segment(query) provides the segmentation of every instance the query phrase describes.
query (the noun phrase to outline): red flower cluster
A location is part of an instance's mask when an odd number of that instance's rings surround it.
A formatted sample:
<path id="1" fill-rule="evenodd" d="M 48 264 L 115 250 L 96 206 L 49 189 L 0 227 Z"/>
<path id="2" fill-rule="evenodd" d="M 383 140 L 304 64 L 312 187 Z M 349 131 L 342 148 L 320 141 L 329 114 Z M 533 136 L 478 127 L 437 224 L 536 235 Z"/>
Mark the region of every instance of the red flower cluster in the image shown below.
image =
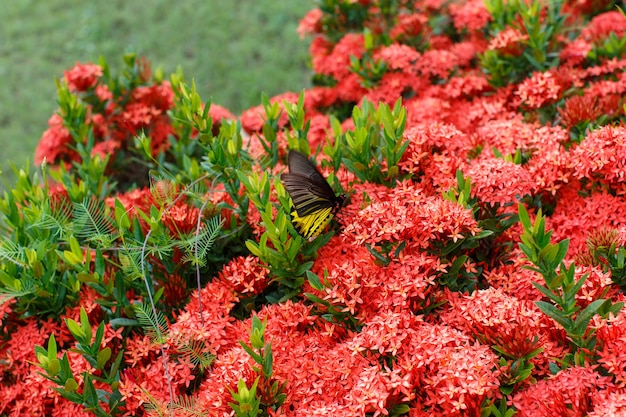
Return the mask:
<path id="1" fill-rule="evenodd" d="M 174 106 L 174 93 L 169 81 L 152 81 L 150 65 L 144 58 L 135 61 L 137 78 L 123 83 L 108 78 L 99 64 L 78 64 L 64 74 L 69 91 L 78 98 L 78 103 L 86 109 L 84 122 L 89 126 L 95 140 L 91 152 L 91 156 L 98 155 L 102 158 L 111 157 L 109 164 L 119 170 L 128 163 L 123 156 L 132 144 L 134 137 L 143 132 L 150 139 L 151 153 L 156 156 L 167 151 L 171 145 L 170 138 L 177 136 L 168 113 Z M 87 143 L 87 137 L 75 137 L 68 124 L 73 120 L 65 120 L 56 113 L 49 121 L 49 129 L 44 132 L 35 152 L 35 161 L 38 165 L 45 160 L 50 164 L 66 163 L 80 160 L 79 155 L 74 151 L 75 143 Z M 214 121 L 214 128 L 218 129 L 222 119 L 233 119 L 234 117 L 226 108 L 217 105 L 211 107 L 209 113 Z M 119 87 L 126 84 L 125 88 Z"/>

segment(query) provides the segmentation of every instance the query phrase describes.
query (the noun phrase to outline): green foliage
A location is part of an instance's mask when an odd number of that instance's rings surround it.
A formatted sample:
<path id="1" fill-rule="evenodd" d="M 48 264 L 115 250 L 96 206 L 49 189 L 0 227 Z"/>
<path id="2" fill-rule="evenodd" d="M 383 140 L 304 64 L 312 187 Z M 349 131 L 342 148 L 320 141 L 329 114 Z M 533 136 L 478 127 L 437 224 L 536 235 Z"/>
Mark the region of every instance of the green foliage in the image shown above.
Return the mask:
<path id="1" fill-rule="evenodd" d="M 185 83 L 181 72 L 173 75 L 171 81 L 176 97 L 176 108 L 171 112 L 178 139 L 173 145 L 172 152 L 176 157 L 172 163 L 165 163 L 158 174 L 176 183 L 189 183 L 191 195 L 202 195 L 207 193 L 224 192 L 229 196 L 210 210 L 214 212 L 228 213 L 228 217 L 221 219 L 221 226 L 225 228 L 224 233 L 199 235 L 193 238 L 201 243 L 200 248 L 210 246 L 214 250 L 189 258 L 207 267 L 211 274 L 217 273 L 222 265 L 234 257 L 249 253 L 244 244 L 250 232 L 245 221 L 249 208 L 249 198 L 240 192 L 242 186 L 238 172 L 249 172 L 253 162 L 243 146 L 240 123 L 234 122 L 222 121 L 218 130 L 209 114 L 211 103 L 204 104 L 194 84 L 189 88 Z"/>
<path id="2" fill-rule="evenodd" d="M 167 342 L 169 329 L 165 317 L 161 311 L 154 310 L 149 304 L 136 304 L 134 308 L 137 320 L 139 324 L 153 343 L 162 345 Z"/>
<path id="3" fill-rule="evenodd" d="M 618 36 L 615 32 L 611 32 L 601 45 L 595 45 L 589 53 L 587 57 L 593 64 L 600 64 L 604 61 L 616 58 L 622 58 L 626 52 L 626 36 Z"/>
<path id="4" fill-rule="evenodd" d="M 97 376 L 87 371 L 82 372 L 83 384 L 81 388 L 72 371 L 70 362 L 65 352 L 61 359 L 57 358 L 57 346 L 54 334 L 49 338 L 47 350 L 39 345 L 35 347 L 38 365 L 44 371 L 43 376 L 50 380 L 57 385 L 54 389 L 67 399 L 75 403 L 82 405 L 99 417 L 106 417 L 122 415 L 120 408 L 123 403 L 122 395 L 119 391 L 120 367 L 123 357 L 123 351 L 119 351 L 113 360 L 111 347 L 102 347 L 104 332 L 104 323 L 99 324 L 94 337 L 88 317 L 84 309 L 80 310 L 80 323 L 70 319 L 66 319 L 66 324 L 71 334 L 76 341 L 73 351 L 81 355 L 97 372 Z M 96 380 L 101 388 L 96 388 L 94 384 Z"/>
<path id="5" fill-rule="evenodd" d="M 237 392 L 230 390 L 234 403 L 229 403 L 229 406 L 234 410 L 237 417 L 254 417 L 263 413 L 260 409 L 260 399 L 257 395 L 257 386 L 260 377 L 257 377 L 252 386 L 248 388 L 244 380 L 240 379 L 237 386 L 238 390 Z"/>
<path id="6" fill-rule="evenodd" d="M 536 382 L 532 374 L 535 368 L 532 359 L 536 357 L 544 348 L 536 349 L 520 357 L 517 357 L 496 346 L 491 346 L 500 356 L 500 368 L 507 370 L 506 374 L 501 378 L 501 382 L 500 391 L 506 396 L 511 394 L 528 379 L 532 383 Z M 537 343 L 537 336 L 532 342 L 535 344 Z"/>
<path id="7" fill-rule="evenodd" d="M 519 82 L 535 71 L 542 71 L 559 66 L 559 53 L 562 47 L 558 36 L 563 36 L 565 15 L 562 11 L 563 1 L 559 0 L 545 3 L 535 0 L 529 3 L 521 0 L 508 1 L 500 0 L 488 0 L 484 3 L 492 17 L 489 30 L 493 36 L 509 28 L 513 28 L 526 37 L 519 40 L 519 50 L 511 51 L 488 50 L 480 56 L 480 64 L 484 72 L 489 75 L 491 84 L 500 87 Z"/>
<path id="8" fill-rule="evenodd" d="M 512 417 L 515 415 L 516 411 L 514 407 L 507 404 L 507 400 L 504 396 L 497 401 L 490 401 L 482 408 L 481 413 L 481 417 Z"/>
<path id="9" fill-rule="evenodd" d="M 152 156 L 150 137 L 139 134 L 134 146 L 124 150 L 131 160 L 91 157 L 95 137 L 85 112 L 85 105 L 92 97 L 80 97 L 59 84 L 60 111 L 75 140 L 76 161 L 51 172 L 45 163 L 37 173 L 28 168 L 18 172 L 18 182 L 0 200 L 4 236 L 0 240 L 0 299 L 15 299 L 11 309 L 19 317 L 57 318 L 78 302 L 79 294 L 88 286 L 94 291 L 103 316 L 94 333 L 83 310 L 80 323 L 69 319 L 65 322 L 76 342 L 74 349 L 97 371 L 82 373 L 83 385 L 79 387 L 66 353 L 56 359 L 58 347 L 53 337 L 47 349 L 36 347 L 39 364 L 64 397 L 91 410 L 97 415 L 119 415 L 122 399 L 117 389 L 123 349 L 116 352 L 102 346 L 105 324 L 123 327 L 124 337 L 142 326 L 156 344 L 169 341 L 166 318 L 186 303 L 189 286 L 209 281 L 223 264 L 238 254 L 245 253 L 247 197 L 239 194 L 240 184 L 236 169 L 250 170 L 250 161 L 242 150 L 240 127 L 235 123 L 223 123 L 214 131 L 209 117 L 193 89 L 186 86 L 181 78 L 176 79 L 179 95 L 172 113 L 179 116 L 174 127 L 178 133 L 166 156 Z M 177 341 L 177 356 L 194 364 L 201 371 L 209 367 L 214 358 L 203 342 Z M 140 67 L 133 56 L 126 56 L 127 71 L 109 84 L 112 91 L 124 95 L 137 86 Z M 124 176 L 108 177 L 111 166 L 140 166 L 146 176 L 137 183 Z M 167 286 L 171 277 L 179 277 L 180 281 L 176 300 L 168 300 Z M 114 192 L 132 187 L 141 197 L 129 204 L 128 195 Z M 187 409 L 194 404 L 171 397 L 168 406 Z M 213 205 L 210 198 L 217 191 L 233 196 Z M 136 305 L 137 298 L 151 300 L 151 306 Z M 138 184 L 149 184 L 149 189 L 136 188 Z M 103 62 L 107 79 L 113 80 Z M 203 136 L 193 142 L 197 131 Z"/>
<path id="10" fill-rule="evenodd" d="M 321 23 L 325 28 L 324 34 L 334 43 L 338 41 L 349 32 L 360 31 L 363 27 L 369 16 L 369 6 L 356 2 L 341 0 L 316 0 L 316 5 L 323 13 L 323 17 Z"/>
<path id="11" fill-rule="evenodd" d="M 331 323 L 336 324 L 348 330 L 359 332 L 363 326 L 355 316 L 349 312 L 345 305 L 339 305 L 333 304 L 328 301 L 309 293 L 305 293 L 306 298 L 315 303 L 315 310 L 322 318 Z M 318 291 L 324 291 L 333 287 L 326 279 L 326 276 L 322 281 L 316 274 L 311 271 L 306 271 L 306 276 L 311 287 Z"/>
<path id="12" fill-rule="evenodd" d="M 612 281 L 623 289 L 626 287 L 626 247 L 622 246 L 618 247 L 618 231 L 614 229 L 604 229 L 595 233 L 587 239 L 587 248 L 591 258 L 590 263 L 600 268 L 604 272 L 610 272 Z"/>
<path id="13" fill-rule="evenodd" d="M 251 253 L 259 258 L 261 264 L 267 267 L 272 275 L 272 285 L 264 294 L 264 299 L 271 303 L 281 302 L 294 297 L 299 293 L 304 281 L 305 273 L 311 269 L 317 251 L 333 237 L 333 232 L 320 235 L 309 243 L 295 229 L 290 219 L 291 201 L 278 177 L 271 178 L 266 172 L 260 173 L 237 170 L 238 178 L 246 191 L 245 196 L 259 212 L 264 230 L 258 242 L 250 239 L 246 241 L 246 246 Z M 281 116 L 281 110 L 277 103 L 271 103 L 264 97 L 265 121 L 263 128 L 263 136 L 259 138 L 266 152 L 266 158 L 261 158 L 260 163 L 263 168 L 268 168 L 278 161 L 279 153 L 277 138 L 279 130 L 278 122 Z M 283 103 L 292 129 L 284 131 L 290 148 L 307 154 L 311 151 L 307 138 L 310 122 L 304 122 L 304 95 L 301 94 L 296 104 Z M 331 174 L 330 181 L 335 178 Z"/>
<path id="14" fill-rule="evenodd" d="M 202 373 L 210 367 L 216 357 L 208 351 L 208 347 L 203 340 L 192 340 L 187 344 L 182 344 L 177 347 L 180 353 L 180 357 L 194 365 Z"/>
<path id="15" fill-rule="evenodd" d="M 513 214 L 501 211 L 499 204 L 490 204 L 482 202 L 476 197 L 471 197 L 471 179 L 464 177 L 461 171 L 456 171 L 457 187 L 441 193 L 444 199 L 458 204 L 472 211 L 473 215 L 482 231 L 474 235 L 470 235 L 459 239 L 436 243 L 431 251 L 440 256 L 443 263 L 449 265 L 446 271 L 439 274 L 439 282 L 454 291 L 470 292 L 483 286 L 481 281 L 483 265 L 491 265 L 503 261 L 509 248 L 498 243 L 498 239 L 503 233 L 517 222 L 517 217 Z M 466 268 L 470 264 L 475 266 L 472 268 Z"/>
<path id="16" fill-rule="evenodd" d="M 599 299 L 593 301 L 583 308 L 578 303 L 575 297 L 587 278 L 588 273 L 577 279 L 575 275 L 575 265 L 566 266 L 563 261 L 569 245 L 568 238 L 555 244 L 550 243 L 551 231 L 545 232 L 545 220 L 540 209 L 533 225 L 525 208 L 520 203 L 518 207 L 519 217 L 524 229 L 519 246 L 533 266 L 526 267 L 540 274 L 543 278 L 545 285 L 537 282 L 532 283 L 550 302 L 542 301 L 535 302 L 541 311 L 559 324 L 566 332 L 572 343 L 573 355 L 573 362 L 577 364 L 583 364 L 587 353 L 595 346 L 595 330 L 588 325 L 596 314 L 606 319 L 611 314 L 617 314 L 623 306 L 623 301 L 613 304 L 610 299 Z"/>
<path id="17" fill-rule="evenodd" d="M 310 128 L 310 120 L 305 123 L 304 99 L 305 97 L 303 90 L 299 96 L 298 102 L 293 104 L 285 102 L 283 104 L 289 120 L 291 130 L 285 131 L 287 141 L 289 149 L 298 150 L 307 156 L 311 151 L 307 136 Z M 264 99 L 264 105 L 267 115 L 275 115 L 271 120 L 268 116 L 268 121 L 272 120 L 272 125 L 278 121 L 276 118 L 281 113 L 277 113 L 274 106 L 270 111 L 268 99 Z M 272 161 L 275 165 L 279 155 L 272 149 Z M 271 132 L 269 137 L 275 137 L 275 133 Z M 276 144 L 275 140 L 271 143 Z"/>
<path id="18" fill-rule="evenodd" d="M 319 248 L 329 241 L 332 234 L 319 235 L 313 242 L 308 243 L 297 232 L 291 223 L 288 213 L 290 205 L 288 196 L 278 178 L 274 178 L 273 187 L 281 205 L 272 204 L 270 181 L 267 173 L 260 174 L 254 173 L 249 176 L 241 175 L 241 180 L 250 199 L 260 214 L 262 223 L 265 229 L 258 242 L 249 239 L 246 244 L 251 253 L 259 258 L 262 264 L 266 266 L 274 277 L 272 280 L 275 285 L 266 295 L 267 300 L 271 302 L 279 302 L 292 298 L 298 294 L 304 281 L 304 275 L 313 265 L 312 258 Z"/>
<path id="19" fill-rule="evenodd" d="M 73 227 L 68 222 L 69 205 L 60 208 L 51 202 L 46 189 L 40 186 L 41 179 L 31 173 L 28 167 L 19 173 L 19 180 L 11 194 L 6 192 L 0 202 L 0 210 L 4 217 L 5 236 L 0 239 L 0 294 L 4 299 L 16 298 L 15 313 L 22 315 L 40 315 L 44 317 L 57 317 L 65 311 L 65 307 L 76 301 L 81 286 L 76 274 L 83 271 L 83 254 L 75 237 L 61 246 L 59 239 L 72 236 Z M 86 259 L 87 266 L 91 259 L 89 254 Z M 23 205 L 23 201 L 28 201 L 27 206 Z"/>
<path id="20" fill-rule="evenodd" d="M 391 187 L 395 185 L 396 180 L 403 177 L 399 169 L 398 164 L 407 148 L 410 141 L 404 139 L 403 135 L 406 122 L 406 110 L 401 104 L 400 98 L 392 109 L 384 103 L 377 108 L 370 102 L 364 100 L 360 108 L 355 106 L 352 116 L 355 128 L 344 133 L 341 132 L 339 124 L 336 120 L 332 124 L 335 136 L 335 144 L 328 144 L 324 149 L 325 153 L 331 158 L 333 166 L 336 170 L 343 163 L 347 169 L 355 174 L 360 181 L 383 184 Z"/>
<path id="21" fill-rule="evenodd" d="M 350 56 L 350 71 L 358 75 L 361 81 L 361 85 L 366 88 L 372 88 L 381 80 L 387 71 L 389 65 L 383 60 L 373 58 L 375 42 L 371 31 L 366 27 L 363 32 L 366 50 L 359 59 L 354 56 Z"/>
<path id="22" fill-rule="evenodd" d="M 284 403 L 286 396 L 283 392 L 288 381 L 281 382 L 272 377 L 273 369 L 273 356 L 271 342 L 265 342 L 266 319 L 262 323 L 255 314 L 252 321 L 249 345 L 241 341 L 239 342 L 242 347 L 257 364 L 253 369 L 257 376 L 251 388 L 248 388 L 244 380 L 238 380 L 238 393 L 228 389 L 236 403 L 228 403 L 238 416 L 254 416 L 259 415 L 268 416 L 270 410 L 275 411 Z"/>

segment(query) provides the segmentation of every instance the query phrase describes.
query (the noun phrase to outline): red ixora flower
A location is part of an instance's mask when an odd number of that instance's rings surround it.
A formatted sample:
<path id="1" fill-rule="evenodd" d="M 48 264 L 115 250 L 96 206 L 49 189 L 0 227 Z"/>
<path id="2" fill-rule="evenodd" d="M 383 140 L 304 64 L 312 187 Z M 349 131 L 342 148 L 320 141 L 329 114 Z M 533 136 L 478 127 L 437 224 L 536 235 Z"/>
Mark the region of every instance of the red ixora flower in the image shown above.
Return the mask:
<path id="1" fill-rule="evenodd" d="M 518 30 L 514 28 L 507 28 L 496 35 L 489 43 L 488 50 L 496 50 L 505 55 L 518 56 L 524 51 L 524 41 L 528 40 L 528 35 L 522 33 Z"/>
<path id="2" fill-rule="evenodd" d="M 571 128 L 582 122 L 592 122 L 602 114 L 602 108 L 599 104 L 598 97 L 587 95 L 575 96 L 571 97 L 566 100 L 563 108 L 559 110 L 562 124 L 567 128 Z"/>
<path id="3" fill-rule="evenodd" d="M 195 232 L 198 227 L 198 222 L 200 215 L 200 209 L 191 205 L 180 199 L 163 214 L 162 219 L 163 224 L 169 229 L 173 236 L 179 236 Z M 200 227 L 202 227 L 202 222 L 200 222 Z"/>
<path id="4" fill-rule="evenodd" d="M 550 71 L 545 72 L 537 72 L 533 73 L 532 77 L 525 80 L 519 85 L 515 94 L 521 99 L 522 103 L 530 108 L 535 109 L 539 108 L 545 105 L 557 101 L 563 91 L 563 89 L 556 75 Z"/>
<path id="5" fill-rule="evenodd" d="M 232 260 L 226 265 L 219 274 L 219 279 L 227 284 L 232 285 L 234 290 L 238 293 L 243 294 L 257 294 L 263 291 L 269 285 L 268 270 L 260 265 L 257 258 L 252 256 L 245 257 L 241 256 Z"/>
<path id="6" fill-rule="evenodd" d="M 604 40 L 610 33 L 614 33 L 618 37 L 622 37 L 626 31 L 626 19 L 621 11 L 616 10 L 600 14 L 594 17 L 585 28 L 583 28 L 580 34 L 581 38 L 585 39 L 597 44 Z"/>
<path id="7" fill-rule="evenodd" d="M 62 160 L 70 160 L 76 158 L 77 154 L 70 149 L 69 145 L 73 143 L 73 138 L 67 129 L 65 128 L 63 120 L 60 115 L 54 114 L 48 121 L 48 129 L 44 132 L 40 141 L 37 146 L 35 153 L 35 163 L 40 164 L 45 160 L 49 163 L 54 164 Z"/>
<path id="8" fill-rule="evenodd" d="M 70 90 L 76 92 L 83 92 L 95 86 L 103 73 L 102 67 L 100 65 L 89 63 L 84 64 L 76 63 L 76 65 L 70 70 L 64 72 L 64 75 Z"/>
<path id="9" fill-rule="evenodd" d="M 323 16 L 323 12 L 318 8 L 314 8 L 308 12 L 300 21 L 297 30 L 297 32 L 302 40 L 307 34 L 315 34 L 321 32 L 322 26 L 321 20 Z"/>
<path id="10" fill-rule="evenodd" d="M 536 307 L 533 301 L 520 299 L 513 295 L 506 294 L 502 288 L 489 288 L 485 290 L 476 291 L 470 295 L 463 295 L 446 291 L 446 298 L 450 304 L 450 309 L 441 314 L 443 321 L 465 332 L 473 335 L 484 344 L 490 346 L 496 346 L 512 358 L 519 358 L 528 354 L 538 348 L 542 348 L 542 352 L 532 360 L 539 372 L 549 373 L 548 368 L 552 357 L 559 357 L 564 354 L 564 349 L 550 336 L 554 330 L 552 322 Z"/>
<path id="11" fill-rule="evenodd" d="M 491 157 L 486 157 L 479 159 L 465 170 L 464 175 L 471 177 L 472 187 L 472 195 L 477 196 L 483 202 L 502 206 L 509 205 L 514 205 L 524 197 L 532 193 L 534 186 L 534 182 L 530 174 L 526 168 L 521 165 L 506 161 L 504 159 Z"/>
<path id="12" fill-rule="evenodd" d="M 589 367 L 573 367 L 565 369 L 549 379 L 541 380 L 524 390 L 514 395 L 512 402 L 517 410 L 517 415 L 521 417 L 550 416 L 585 416 L 592 408 L 592 398 L 596 395 L 598 390 L 606 389 L 610 383 L 610 378 L 601 375 Z"/>
<path id="13" fill-rule="evenodd" d="M 470 0 L 465 2 L 453 3 L 450 4 L 450 13 L 453 18 L 455 28 L 460 31 L 464 29 L 471 31 L 479 31 L 492 19 L 491 15 L 487 9 L 483 0 Z"/>

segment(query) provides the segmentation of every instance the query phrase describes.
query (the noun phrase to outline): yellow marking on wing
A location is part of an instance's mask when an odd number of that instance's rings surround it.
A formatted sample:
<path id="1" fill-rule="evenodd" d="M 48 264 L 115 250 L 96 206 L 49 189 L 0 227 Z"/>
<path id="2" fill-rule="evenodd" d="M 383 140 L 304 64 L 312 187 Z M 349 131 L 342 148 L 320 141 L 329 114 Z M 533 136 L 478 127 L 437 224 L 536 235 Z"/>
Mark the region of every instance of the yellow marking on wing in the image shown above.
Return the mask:
<path id="1" fill-rule="evenodd" d="M 332 212 L 332 207 L 328 207 L 317 211 L 311 214 L 301 217 L 298 216 L 296 210 L 291 213 L 292 217 L 292 221 L 297 231 L 307 239 L 311 240 L 318 236 L 333 217 Z"/>

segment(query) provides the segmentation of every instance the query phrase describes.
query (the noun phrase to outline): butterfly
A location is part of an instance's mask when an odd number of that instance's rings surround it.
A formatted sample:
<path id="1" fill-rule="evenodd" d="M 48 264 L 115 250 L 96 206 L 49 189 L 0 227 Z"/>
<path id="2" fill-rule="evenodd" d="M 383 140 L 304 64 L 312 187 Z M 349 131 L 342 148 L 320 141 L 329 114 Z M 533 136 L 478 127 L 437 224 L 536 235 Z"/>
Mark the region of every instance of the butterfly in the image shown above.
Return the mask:
<path id="1" fill-rule="evenodd" d="M 345 195 L 336 196 L 333 190 L 322 175 L 306 156 L 296 151 L 290 150 L 288 156 L 289 173 L 281 174 L 281 180 L 285 188 L 291 197 L 293 203 L 292 222 L 298 233 L 308 240 L 312 240 L 319 235 L 332 218 L 343 206 L 345 202 Z"/>

